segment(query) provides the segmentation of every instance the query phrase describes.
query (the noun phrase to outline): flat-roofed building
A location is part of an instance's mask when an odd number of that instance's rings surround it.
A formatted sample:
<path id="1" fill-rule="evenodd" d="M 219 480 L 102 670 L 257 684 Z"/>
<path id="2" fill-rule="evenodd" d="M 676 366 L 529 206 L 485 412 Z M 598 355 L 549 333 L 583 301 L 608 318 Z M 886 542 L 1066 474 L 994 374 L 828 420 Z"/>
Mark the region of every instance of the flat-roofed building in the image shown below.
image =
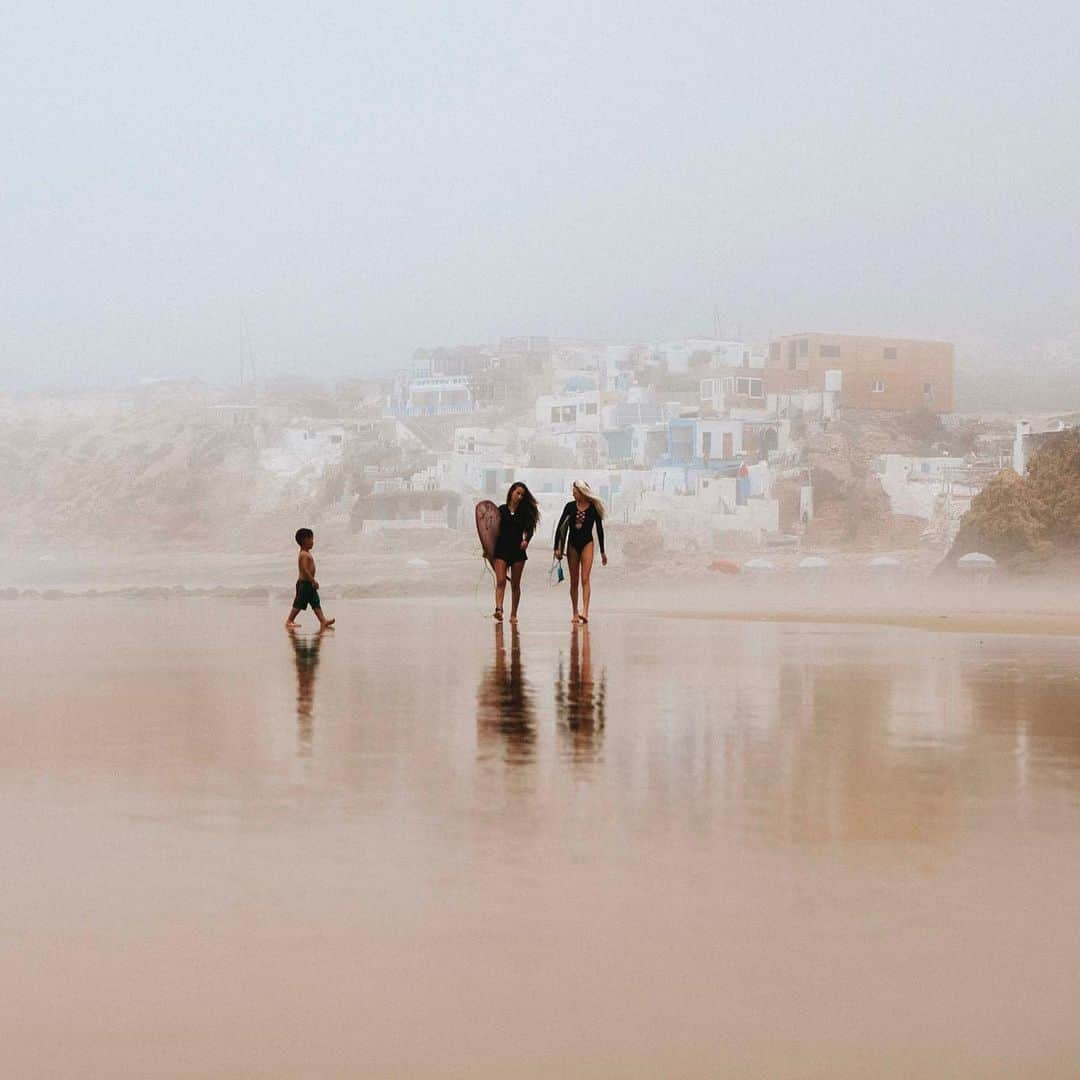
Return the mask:
<path id="1" fill-rule="evenodd" d="M 770 343 L 767 364 L 769 387 L 785 390 L 810 389 L 814 390 L 835 389 L 827 381 L 826 372 L 841 372 L 840 404 L 847 407 L 900 411 L 927 409 L 936 413 L 952 413 L 954 386 L 954 345 L 946 342 L 811 332 L 784 336 Z"/>

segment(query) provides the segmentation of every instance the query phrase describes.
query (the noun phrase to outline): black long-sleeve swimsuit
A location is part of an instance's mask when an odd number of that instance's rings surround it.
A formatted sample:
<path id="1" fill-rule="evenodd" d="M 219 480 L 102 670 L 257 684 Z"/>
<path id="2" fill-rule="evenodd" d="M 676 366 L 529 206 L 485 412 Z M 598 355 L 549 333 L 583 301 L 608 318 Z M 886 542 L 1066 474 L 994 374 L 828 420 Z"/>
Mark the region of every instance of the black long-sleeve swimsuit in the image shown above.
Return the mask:
<path id="1" fill-rule="evenodd" d="M 505 503 L 499 507 L 500 527 L 493 558 L 503 560 L 510 566 L 517 562 L 527 560 L 527 554 L 521 547 L 522 541 L 531 539 L 534 530 L 526 528 L 520 513 L 512 513 Z"/>
<path id="2" fill-rule="evenodd" d="M 576 502 L 572 500 L 566 504 L 556 529 L 554 551 L 563 553 L 571 546 L 580 555 L 586 546 L 593 542 L 593 529 L 595 525 L 601 556 L 605 553 L 603 524 L 596 511 L 595 507 L 590 503 L 584 511 L 578 509 Z"/>

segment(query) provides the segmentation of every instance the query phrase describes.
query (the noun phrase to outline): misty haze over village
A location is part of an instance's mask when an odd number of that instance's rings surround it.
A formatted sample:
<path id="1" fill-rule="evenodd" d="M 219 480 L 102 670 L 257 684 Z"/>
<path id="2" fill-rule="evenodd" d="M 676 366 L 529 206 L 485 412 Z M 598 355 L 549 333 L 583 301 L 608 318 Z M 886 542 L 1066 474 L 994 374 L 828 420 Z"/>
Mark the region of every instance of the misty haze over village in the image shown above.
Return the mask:
<path id="1" fill-rule="evenodd" d="M 3 538 L 15 547 L 32 539 L 51 557 L 107 548 L 119 538 L 134 551 L 274 552 L 296 515 L 313 520 L 346 550 L 377 550 L 389 533 L 395 545 L 457 564 L 472 547 L 472 506 L 522 480 L 536 493 L 550 530 L 574 478 L 586 477 L 608 505 L 628 567 L 702 568 L 717 559 L 789 568 L 832 555 L 851 570 L 881 555 L 930 570 L 948 554 L 975 496 L 1004 469 L 1023 474 L 1033 449 L 1076 424 L 1080 405 L 1058 390 L 1057 408 L 957 410 L 957 395 L 979 398 L 979 384 L 958 377 L 953 343 L 809 332 L 761 343 L 712 337 L 625 344 L 518 336 L 490 344 L 416 349 L 408 366 L 382 378 L 260 377 L 257 353 L 246 341 L 233 386 L 186 378 L 148 378 L 122 388 L 19 391 L 0 398 L 8 500 L 22 511 L 5 519 Z M 1045 346 L 1059 371 L 1080 370 L 1080 334 Z M 1027 556 L 1007 548 L 993 555 Z"/>
<path id="2" fill-rule="evenodd" d="M 1046 431 L 1071 426 L 1080 407 L 1080 189 L 1075 185 L 1077 80 L 1058 4 L 1020 26 L 1008 5 L 906 5 L 872 25 L 856 4 L 781 19 L 762 9 L 630 13 L 603 3 L 557 15 L 481 5 L 467 15 L 407 4 L 389 12 L 329 6 L 321 18 L 225 5 L 208 24 L 193 12 L 25 12 L 12 19 L 1 109 L 21 153 L 7 169 L 3 235 L 10 280 L 0 299 L 0 490 L 19 513 L 4 515 L 0 544 L 21 561 L 28 539 L 55 559 L 124 542 L 138 550 L 275 551 L 294 516 L 314 517 L 352 552 L 388 528 L 408 547 L 458 553 L 471 546 L 471 503 L 526 477 L 550 516 L 574 475 L 588 476 L 609 501 L 628 551 L 694 555 L 694 568 L 722 558 L 889 554 L 929 568 L 945 557 L 974 495 Z"/>

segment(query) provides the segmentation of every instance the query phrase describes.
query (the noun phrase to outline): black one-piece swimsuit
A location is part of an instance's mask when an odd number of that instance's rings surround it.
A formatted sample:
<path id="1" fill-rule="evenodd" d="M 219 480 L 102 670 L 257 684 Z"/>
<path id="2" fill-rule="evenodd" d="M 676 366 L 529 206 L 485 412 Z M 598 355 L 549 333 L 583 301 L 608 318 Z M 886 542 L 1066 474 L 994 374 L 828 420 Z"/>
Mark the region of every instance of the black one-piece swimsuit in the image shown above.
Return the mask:
<path id="1" fill-rule="evenodd" d="M 589 544 L 593 542 L 593 528 L 595 524 L 601 555 L 604 555 L 604 531 L 602 522 L 591 504 L 583 511 L 578 508 L 575 501 L 569 501 L 565 507 L 556 530 L 555 551 L 561 551 L 570 546 L 580 555 Z M 560 543 L 565 535 L 565 544 Z"/>

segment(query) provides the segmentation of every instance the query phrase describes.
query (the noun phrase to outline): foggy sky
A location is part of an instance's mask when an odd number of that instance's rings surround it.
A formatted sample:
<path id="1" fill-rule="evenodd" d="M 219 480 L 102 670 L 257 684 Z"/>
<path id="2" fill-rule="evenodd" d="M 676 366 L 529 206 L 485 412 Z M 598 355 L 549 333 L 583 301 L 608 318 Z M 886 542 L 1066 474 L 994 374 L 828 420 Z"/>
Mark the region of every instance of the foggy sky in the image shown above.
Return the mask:
<path id="1" fill-rule="evenodd" d="M 981 340 L 1000 334 L 1055 334 L 1080 328 L 1080 76 L 1077 5 L 957 0 L 952 3 L 618 3 L 568 4 L 7 4 L 0 50 L 0 114 L 5 140 L 0 207 L 0 385 L 187 373 L 231 381 L 239 374 L 242 312 L 264 372 L 389 372 L 420 345 L 491 340 L 507 334 L 659 339 L 712 332 L 715 307 L 725 332 L 762 340 L 775 333 L 814 328 Z"/>

